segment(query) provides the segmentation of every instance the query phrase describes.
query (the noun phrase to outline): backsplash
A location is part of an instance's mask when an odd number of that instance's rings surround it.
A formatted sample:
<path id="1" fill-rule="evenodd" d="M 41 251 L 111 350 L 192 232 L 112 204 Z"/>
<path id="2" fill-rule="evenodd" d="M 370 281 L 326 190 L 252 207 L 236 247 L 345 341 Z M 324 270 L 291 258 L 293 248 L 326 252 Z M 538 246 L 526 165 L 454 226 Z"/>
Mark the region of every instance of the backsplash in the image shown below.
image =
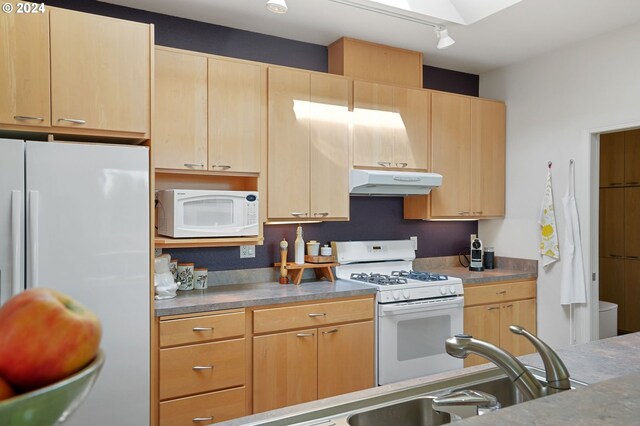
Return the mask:
<path id="1" fill-rule="evenodd" d="M 403 199 L 399 197 L 350 197 L 350 222 L 327 222 L 312 224 L 303 224 L 304 241 L 315 240 L 323 244 L 331 241 L 409 239 L 410 235 L 418 237 L 417 257 L 435 257 L 456 255 L 462 251 L 468 251 L 470 234 L 477 233 L 477 221 L 420 221 L 403 219 Z M 164 252 L 181 261 L 195 262 L 198 266 L 205 267 L 212 271 L 270 267 L 279 260 L 279 243 L 284 237 L 289 243 L 288 259 L 293 262 L 293 245 L 296 225 L 264 225 L 264 246 L 256 246 L 256 258 L 239 259 L 239 247 L 178 249 L 165 249 Z"/>

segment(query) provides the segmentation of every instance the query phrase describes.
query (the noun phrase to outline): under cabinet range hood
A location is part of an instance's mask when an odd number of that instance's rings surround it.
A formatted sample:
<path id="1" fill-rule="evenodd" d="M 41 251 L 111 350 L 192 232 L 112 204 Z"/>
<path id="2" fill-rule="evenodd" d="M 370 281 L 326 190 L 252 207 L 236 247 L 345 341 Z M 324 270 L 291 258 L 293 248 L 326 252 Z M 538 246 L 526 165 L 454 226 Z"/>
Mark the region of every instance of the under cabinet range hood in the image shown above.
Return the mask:
<path id="1" fill-rule="evenodd" d="M 388 196 L 426 195 L 430 193 L 431 189 L 440 186 L 443 178 L 440 174 L 434 173 L 416 172 L 371 170 L 353 169 L 350 173 L 350 195 Z"/>

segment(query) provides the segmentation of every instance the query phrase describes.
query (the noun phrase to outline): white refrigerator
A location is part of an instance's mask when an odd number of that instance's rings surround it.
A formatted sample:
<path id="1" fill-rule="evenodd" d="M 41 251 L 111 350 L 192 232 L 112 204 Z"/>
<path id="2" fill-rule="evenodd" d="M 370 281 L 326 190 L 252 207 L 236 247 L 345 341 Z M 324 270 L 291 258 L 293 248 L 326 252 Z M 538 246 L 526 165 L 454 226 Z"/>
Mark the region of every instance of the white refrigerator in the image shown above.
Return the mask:
<path id="1" fill-rule="evenodd" d="M 6 139 L 0 139 L 0 303 L 28 287 L 50 287 L 72 296 L 97 314 L 102 323 L 103 333 L 101 344 L 106 356 L 104 367 L 88 397 L 65 424 L 72 425 L 149 425 L 150 371 L 150 310 L 149 155 L 148 148 L 139 146 L 81 143 L 36 142 Z"/>

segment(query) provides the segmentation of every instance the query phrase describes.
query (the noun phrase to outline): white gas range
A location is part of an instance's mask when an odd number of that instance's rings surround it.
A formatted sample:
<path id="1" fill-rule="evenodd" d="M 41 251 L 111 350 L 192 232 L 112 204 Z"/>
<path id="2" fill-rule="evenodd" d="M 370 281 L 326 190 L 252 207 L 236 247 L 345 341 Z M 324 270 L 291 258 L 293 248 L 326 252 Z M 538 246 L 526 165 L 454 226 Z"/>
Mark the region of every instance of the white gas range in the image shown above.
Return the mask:
<path id="1" fill-rule="evenodd" d="M 336 267 L 336 276 L 340 279 L 359 282 L 374 286 L 378 289 L 376 300 L 378 305 L 376 321 L 376 359 L 377 381 L 380 385 L 463 367 L 462 360 L 451 357 L 445 350 L 445 339 L 463 332 L 463 287 L 461 279 L 432 272 L 414 271 L 412 267 L 415 254 L 411 240 L 391 240 L 387 241 L 362 241 L 334 242 L 333 246 L 340 265 Z"/>

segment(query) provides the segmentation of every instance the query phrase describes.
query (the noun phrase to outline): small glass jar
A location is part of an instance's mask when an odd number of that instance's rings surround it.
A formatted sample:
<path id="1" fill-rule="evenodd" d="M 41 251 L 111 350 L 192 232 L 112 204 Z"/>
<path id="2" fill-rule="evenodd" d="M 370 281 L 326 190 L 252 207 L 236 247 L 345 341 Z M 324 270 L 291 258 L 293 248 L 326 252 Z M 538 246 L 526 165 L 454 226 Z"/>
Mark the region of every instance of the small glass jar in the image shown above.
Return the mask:
<path id="1" fill-rule="evenodd" d="M 484 268 L 487 269 L 494 269 L 495 267 L 495 263 L 494 248 L 492 247 L 486 247 L 484 251 Z"/>

